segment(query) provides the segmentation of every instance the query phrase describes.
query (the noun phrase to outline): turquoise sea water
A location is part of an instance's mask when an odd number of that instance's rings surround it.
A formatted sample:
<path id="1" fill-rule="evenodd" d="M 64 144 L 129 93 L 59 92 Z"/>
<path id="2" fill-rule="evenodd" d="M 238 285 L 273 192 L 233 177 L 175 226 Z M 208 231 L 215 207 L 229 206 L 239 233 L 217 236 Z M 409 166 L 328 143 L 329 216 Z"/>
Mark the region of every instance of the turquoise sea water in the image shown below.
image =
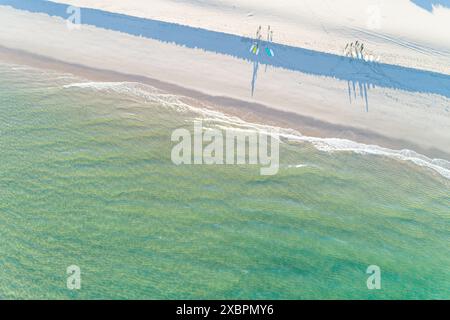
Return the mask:
<path id="1" fill-rule="evenodd" d="M 4 64 L 0 64 L 0 298 L 115 299 L 125 298 L 152 299 L 234 298 L 239 299 L 331 299 L 450 298 L 450 181 L 431 169 L 408 162 L 385 157 L 344 152 L 329 153 L 317 150 L 309 143 L 282 143 L 280 151 L 281 168 L 277 176 L 261 176 L 256 166 L 175 166 L 170 159 L 172 130 L 182 127 L 192 130 L 193 120 L 202 116 L 181 104 L 175 97 L 158 93 L 138 85 L 122 84 L 91 84 L 66 86 L 84 81 L 71 76 Z M 82 270 L 82 288 L 76 292 L 66 288 L 66 267 L 76 264 Z M 382 290 L 368 291 L 366 268 L 377 264 L 382 270 Z M 210 126 L 223 123 L 208 116 Z"/>

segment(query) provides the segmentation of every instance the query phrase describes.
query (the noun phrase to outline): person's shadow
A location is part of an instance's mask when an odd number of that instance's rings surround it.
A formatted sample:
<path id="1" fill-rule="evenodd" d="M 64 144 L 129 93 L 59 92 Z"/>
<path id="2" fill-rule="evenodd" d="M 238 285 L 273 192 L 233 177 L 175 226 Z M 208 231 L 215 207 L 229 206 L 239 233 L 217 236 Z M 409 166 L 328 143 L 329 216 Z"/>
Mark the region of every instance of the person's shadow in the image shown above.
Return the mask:
<path id="1" fill-rule="evenodd" d="M 258 74 L 259 66 L 259 62 L 257 58 L 255 56 L 255 60 L 253 62 L 253 71 L 251 85 L 251 94 L 253 98 L 255 90 L 256 85 L 256 81 Z"/>
<path id="2" fill-rule="evenodd" d="M 360 74 L 355 79 L 359 78 L 359 80 L 347 80 L 348 94 L 350 104 L 357 101 L 358 97 L 364 102 L 365 106 L 365 111 L 369 113 L 369 98 L 368 94 L 370 89 L 375 89 L 375 84 L 370 81 L 370 75 L 366 79 Z M 360 73 L 365 71 L 358 67 L 360 63 L 355 64 L 355 68 L 354 73 Z M 377 64 L 372 62 L 365 61 L 365 63 L 372 67 L 373 71 L 377 68 Z M 357 61 L 361 62 L 361 60 L 354 60 Z M 382 72 L 380 69 L 378 72 Z"/>
<path id="3" fill-rule="evenodd" d="M 371 88 L 375 88 L 376 87 L 372 84 L 363 82 L 348 81 L 348 91 L 349 101 L 351 105 L 352 103 L 352 96 L 354 100 L 356 100 L 358 96 L 365 101 L 365 108 L 366 112 L 369 112 L 368 92 Z"/>

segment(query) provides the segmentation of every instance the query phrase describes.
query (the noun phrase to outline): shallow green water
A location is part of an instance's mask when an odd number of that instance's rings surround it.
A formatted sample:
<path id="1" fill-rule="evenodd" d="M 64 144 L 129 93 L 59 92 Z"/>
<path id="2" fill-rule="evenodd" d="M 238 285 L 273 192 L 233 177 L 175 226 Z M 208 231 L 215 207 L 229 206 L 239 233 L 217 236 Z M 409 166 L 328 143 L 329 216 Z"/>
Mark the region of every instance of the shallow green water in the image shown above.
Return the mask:
<path id="1" fill-rule="evenodd" d="M 450 298 L 450 182 L 432 170 L 407 162 L 382 157 L 341 152 L 331 154 L 315 150 L 311 144 L 286 143 L 281 145 L 281 169 L 277 176 L 259 176 L 259 166 L 174 166 L 170 159 L 172 130 L 181 127 L 192 128 L 192 122 L 199 114 L 170 107 L 170 98 L 159 102 L 139 94 L 78 87 L 64 88 L 63 85 L 81 81 L 57 74 L 0 64 L 0 298 L 69 298 L 144 298 L 148 299 L 235 298 L 256 299 L 349 298 L 363 299 L 406 298 Z M 82 270 L 82 288 L 76 292 L 66 288 L 66 267 L 77 264 Z M 367 290 L 368 265 L 379 265 L 382 271 L 382 290 Z"/>

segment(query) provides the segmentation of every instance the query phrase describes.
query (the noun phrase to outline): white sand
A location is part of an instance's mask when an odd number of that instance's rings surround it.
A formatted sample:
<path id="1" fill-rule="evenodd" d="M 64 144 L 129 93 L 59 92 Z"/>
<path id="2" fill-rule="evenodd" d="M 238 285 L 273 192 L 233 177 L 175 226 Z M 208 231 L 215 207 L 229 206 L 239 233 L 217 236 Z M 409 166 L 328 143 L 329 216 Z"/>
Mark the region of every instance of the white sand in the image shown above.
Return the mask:
<path id="1" fill-rule="evenodd" d="M 430 148 L 450 155 L 450 136 L 447 130 L 450 126 L 449 99 L 438 95 L 422 94 L 383 88 L 369 90 L 370 109 L 367 113 L 361 100 L 349 104 L 347 82 L 328 77 L 316 76 L 270 67 L 265 73 L 264 66 L 260 66 L 255 95 L 251 96 L 250 90 L 253 68 L 251 63 L 230 56 L 192 49 L 84 25 L 81 30 L 68 30 L 65 20 L 41 14 L 33 14 L 0 6 L 0 21 L 3 26 L 14 26 L 14 32 L 9 28 L 0 28 L 0 45 L 87 67 L 116 71 L 130 75 L 143 76 L 195 90 L 213 96 L 223 96 L 262 104 L 279 111 L 287 111 L 335 125 L 362 130 L 396 140 L 405 140 L 405 145 L 414 144 L 425 150 Z M 347 30 L 330 17 L 330 24 L 323 28 L 318 19 L 313 18 L 303 6 L 294 5 L 295 10 L 279 9 L 274 13 L 268 5 L 255 5 L 256 1 L 247 0 L 237 8 L 226 6 L 230 1 L 208 1 L 209 5 L 195 5 L 189 2 L 179 2 L 152 0 L 152 7 L 144 8 L 149 1 L 130 0 L 126 1 L 101 1 L 73 0 L 67 1 L 78 5 L 86 5 L 163 20 L 186 23 L 197 26 L 249 35 L 257 24 L 271 23 L 276 28 L 278 37 L 282 42 L 307 46 L 306 39 L 311 38 L 309 46 L 316 49 L 328 47 L 328 51 L 338 50 L 339 41 L 326 32 L 332 32 L 345 39 Z M 405 50 L 414 55 L 415 59 L 406 58 L 402 63 L 433 70 L 448 69 L 448 63 L 437 63 L 435 58 L 450 49 L 433 38 L 421 44 L 422 48 L 431 48 L 441 53 L 426 55 L 408 49 L 393 42 L 385 42 L 386 47 L 398 46 L 398 52 Z M 431 14 L 402 0 L 397 0 L 421 17 Z M 298 29 L 290 29 L 300 16 L 306 19 L 298 21 Z M 301 32 L 305 37 L 296 37 L 295 30 Z M 328 34 L 329 38 L 311 36 L 323 34 Z M 247 11 L 253 11 L 254 17 L 247 17 Z M 418 40 L 422 36 L 409 30 Z M 324 1 L 323 5 L 331 5 L 334 1 Z M 276 16 L 277 23 L 272 23 L 271 17 Z M 390 6 L 388 1 L 380 1 L 383 5 Z M 355 26 L 362 22 L 355 18 Z M 446 16 L 448 11 L 437 14 Z M 443 23 L 438 17 L 436 24 Z M 307 25 L 311 29 L 300 29 Z M 220 13 L 222 19 L 215 16 Z M 240 11 L 240 16 L 233 12 Z M 320 9 L 317 5 L 314 12 Z M 417 58 L 423 55 L 423 60 Z"/>
<path id="2" fill-rule="evenodd" d="M 383 62 L 450 74 L 450 10 L 438 7 L 431 13 L 415 5 L 409 0 L 282 0 L 272 1 L 250 0 L 123 0 L 56 0 L 52 1 L 83 7 L 93 8 L 140 17 L 176 23 L 239 35 L 253 36 L 259 25 L 272 25 L 275 42 L 337 54 L 341 54 L 346 43 L 357 40 L 363 41 L 376 54 L 380 56 Z"/>

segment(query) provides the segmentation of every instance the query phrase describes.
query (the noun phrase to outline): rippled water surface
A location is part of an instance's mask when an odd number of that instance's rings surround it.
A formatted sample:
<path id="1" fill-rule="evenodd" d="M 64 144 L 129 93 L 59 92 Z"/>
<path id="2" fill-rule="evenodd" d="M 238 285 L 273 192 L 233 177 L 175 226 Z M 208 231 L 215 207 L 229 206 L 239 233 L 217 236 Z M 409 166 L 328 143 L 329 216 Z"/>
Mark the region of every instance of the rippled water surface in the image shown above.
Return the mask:
<path id="1" fill-rule="evenodd" d="M 87 83 L 70 75 L 47 72 L 12 65 L 0 65 L 0 298 L 150 298 L 243 298 L 286 299 L 309 298 L 450 298 L 450 190 L 445 164 L 435 163 L 442 170 L 400 157 L 343 151 L 331 153 L 323 144 L 300 140 L 281 143 L 280 172 L 274 176 L 261 176 L 257 166 L 175 166 L 170 159 L 172 130 L 182 127 L 192 130 L 194 119 L 207 118 L 206 126 L 221 128 L 236 125 L 221 116 L 198 112 L 173 96 L 136 84 Z M 82 269 L 82 289 L 70 292 L 66 286 L 66 268 L 74 263 Z M 379 265 L 382 271 L 382 290 L 368 291 L 366 270 L 369 265 Z"/>

